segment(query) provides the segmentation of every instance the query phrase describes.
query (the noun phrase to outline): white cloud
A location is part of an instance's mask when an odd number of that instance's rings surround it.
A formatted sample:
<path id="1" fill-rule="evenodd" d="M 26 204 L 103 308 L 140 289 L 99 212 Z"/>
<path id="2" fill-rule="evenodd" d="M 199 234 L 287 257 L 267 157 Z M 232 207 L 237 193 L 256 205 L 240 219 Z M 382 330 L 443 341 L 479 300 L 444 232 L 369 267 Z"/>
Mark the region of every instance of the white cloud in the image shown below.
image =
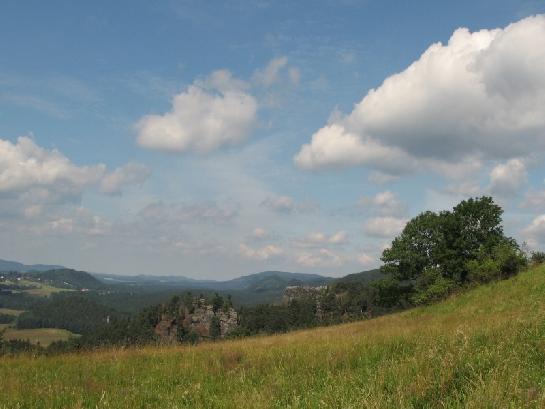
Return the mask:
<path id="1" fill-rule="evenodd" d="M 365 197 L 359 200 L 360 205 L 365 206 L 371 206 L 375 208 L 379 214 L 386 216 L 397 216 L 401 215 L 405 213 L 407 209 L 405 204 L 401 202 L 397 194 L 390 191 L 378 192 L 374 197 Z"/>
<path id="2" fill-rule="evenodd" d="M 279 256 L 283 254 L 283 250 L 279 247 L 275 245 L 270 244 L 256 249 L 250 247 L 243 243 L 241 243 L 239 247 L 239 253 L 244 257 L 249 259 L 262 260 L 267 260 L 272 257 Z"/>
<path id="3" fill-rule="evenodd" d="M 290 213 L 294 211 L 296 207 L 296 203 L 295 203 L 294 199 L 288 196 L 278 196 L 276 197 L 267 197 L 262 203 L 261 201 L 261 206 L 280 213 Z"/>
<path id="4" fill-rule="evenodd" d="M 529 243 L 533 243 L 533 247 L 537 247 L 538 243 L 545 246 L 545 213 L 534 218 L 530 224 L 530 225 L 523 229 L 522 233 L 526 236 Z"/>
<path id="5" fill-rule="evenodd" d="M 56 149 L 49 150 L 39 147 L 30 137 L 19 137 L 16 143 L 0 139 L 0 193 L 23 193 L 35 188 L 41 188 L 46 189 L 52 194 L 67 196 L 79 195 L 84 187 L 99 182 L 106 172 L 106 166 L 102 164 L 91 166 L 85 166 L 79 167 L 75 165 L 65 156 Z"/>
<path id="6" fill-rule="evenodd" d="M 304 169 L 313 170 L 323 168 L 335 168 L 358 165 L 370 165 L 382 169 L 386 172 L 397 174 L 404 171 L 407 164 L 413 161 L 406 153 L 395 147 L 387 147 L 370 138 L 362 139 L 353 133 L 347 132 L 345 128 L 338 124 L 331 124 L 321 129 L 313 135 L 310 144 L 304 144 L 295 158 L 296 165 Z"/>
<path id="7" fill-rule="evenodd" d="M 320 247 L 328 244 L 333 245 L 341 245 L 346 244 L 349 242 L 347 233 L 344 231 L 339 231 L 330 235 L 320 232 L 316 232 L 312 233 L 301 239 L 294 239 L 293 242 L 294 246 L 304 248 Z"/>
<path id="8" fill-rule="evenodd" d="M 368 235 L 374 237 L 388 238 L 392 238 L 401 232 L 405 226 L 407 220 L 405 219 L 387 216 L 385 217 L 377 217 L 371 218 L 367 220 L 364 226 L 364 232 Z"/>
<path id="9" fill-rule="evenodd" d="M 284 56 L 272 59 L 268 64 L 263 70 L 256 70 L 253 77 L 254 81 L 266 87 L 269 87 L 278 81 L 281 70 L 287 66 L 288 62 L 288 58 Z"/>
<path id="10" fill-rule="evenodd" d="M 368 267 L 376 263 L 376 260 L 371 256 L 367 254 L 363 253 L 357 257 L 358 262 L 363 265 L 367 267 Z"/>
<path id="11" fill-rule="evenodd" d="M 489 189 L 491 193 L 501 196 L 511 196 L 516 194 L 523 186 L 527 180 L 527 173 L 525 163 L 519 159 L 512 159 L 507 162 L 500 164 L 494 167 L 490 173 L 490 184 Z"/>
<path id="12" fill-rule="evenodd" d="M 520 207 L 526 208 L 545 209 L 545 189 L 540 191 L 533 191 L 527 192 L 523 201 Z"/>
<path id="13" fill-rule="evenodd" d="M 267 237 L 268 236 L 268 232 L 265 229 L 261 228 L 255 228 L 252 233 L 252 236 L 255 238 L 259 239 L 263 239 Z"/>
<path id="14" fill-rule="evenodd" d="M 332 251 L 324 248 L 322 248 L 312 252 L 306 252 L 301 254 L 297 256 L 296 261 L 299 264 L 306 267 L 337 267 L 343 265 L 343 259 L 338 255 Z"/>
<path id="15" fill-rule="evenodd" d="M 206 202 L 188 203 L 184 202 L 178 203 L 173 203 L 155 202 L 142 209 L 137 215 L 137 219 L 150 223 L 156 226 L 164 225 L 175 229 L 180 224 L 203 223 L 211 223 L 215 225 L 220 225 L 230 223 L 238 214 L 238 208 L 230 206 L 221 206 L 214 202 Z"/>
<path id="16" fill-rule="evenodd" d="M 0 139 L 0 215 L 14 217 L 23 216 L 28 219 L 34 219 L 47 213 L 55 215 L 54 208 L 68 204 L 77 204 L 85 190 L 98 187 L 105 194 L 121 194 L 123 187 L 132 184 L 142 183 L 148 173 L 147 168 L 135 163 L 130 163 L 117 169 L 109 174 L 106 165 L 102 164 L 87 166 L 78 166 L 56 149 L 49 150 L 38 146 L 30 137 L 22 136 L 14 143 L 8 140 Z"/>
<path id="17" fill-rule="evenodd" d="M 431 169 L 455 174 L 465 169 L 458 161 L 474 162 L 478 164 L 482 160 L 502 160 L 526 157 L 545 149 L 545 46 L 545 15 L 527 18 L 501 29 L 472 32 L 464 28 L 455 31 L 447 44 L 435 43 L 404 71 L 387 78 L 379 88 L 370 90 L 350 114 L 343 118 L 335 120 L 316 132 L 309 143 L 302 146 L 294 161 L 302 168 L 313 169 L 341 166 L 364 165 L 387 174 L 399 174 L 401 170 L 410 171 Z"/>
<path id="18" fill-rule="evenodd" d="M 246 92 L 247 84 L 242 81 L 234 79 L 229 71 L 221 70 L 213 73 L 203 81 L 196 81 L 184 91 L 173 98 L 171 111 L 163 115 L 149 115 L 142 118 L 137 124 L 138 136 L 137 140 L 139 145 L 146 148 L 179 153 L 190 151 L 205 153 L 226 145 L 241 143 L 248 135 L 255 123 L 258 104 L 255 98 Z"/>
<path id="19" fill-rule="evenodd" d="M 129 163 L 116 169 L 111 173 L 105 176 L 102 180 L 100 186 L 101 191 L 109 195 L 118 195 L 122 193 L 123 187 L 133 184 L 141 185 L 150 175 L 150 169 L 146 166 L 135 163 Z"/>

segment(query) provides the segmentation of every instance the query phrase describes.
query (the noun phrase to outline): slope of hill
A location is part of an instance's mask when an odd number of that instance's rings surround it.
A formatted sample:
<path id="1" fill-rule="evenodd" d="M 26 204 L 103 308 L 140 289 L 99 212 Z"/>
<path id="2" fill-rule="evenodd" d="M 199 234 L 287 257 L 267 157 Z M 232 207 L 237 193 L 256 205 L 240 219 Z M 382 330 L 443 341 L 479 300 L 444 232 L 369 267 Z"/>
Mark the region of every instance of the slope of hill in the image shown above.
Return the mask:
<path id="1" fill-rule="evenodd" d="M 335 280 L 334 279 L 334 283 L 344 283 L 348 284 L 353 283 L 367 283 L 376 280 L 381 279 L 385 277 L 380 271 L 380 269 L 372 269 L 374 270 L 362 271 L 364 272 L 350 274 Z"/>
<path id="2" fill-rule="evenodd" d="M 121 408 L 144 407 L 252 408 L 367 407 L 373 408 L 410 407 L 543 407 L 545 403 L 545 347 L 545 266 L 539 266 L 511 279 L 479 287 L 438 304 L 365 321 L 280 335 L 204 344 L 193 347 L 146 347 L 141 349 L 109 350 L 52 357 L 30 357 L 0 358 L 0 407 L 31 407 L 42 408 L 103 406 Z"/>
<path id="3" fill-rule="evenodd" d="M 57 265 L 46 265 L 42 264 L 26 265 L 19 262 L 11 261 L 4 260 L 0 259 L 0 272 L 21 272 L 40 271 L 44 271 L 56 269 L 64 269 L 65 267 Z"/>
<path id="4" fill-rule="evenodd" d="M 76 289 L 100 289 L 104 287 L 102 283 L 90 274 L 86 272 L 63 268 L 61 269 L 56 269 L 40 272 L 34 272 L 25 274 L 25 277 L 47 283 L 57 288 Z"/>

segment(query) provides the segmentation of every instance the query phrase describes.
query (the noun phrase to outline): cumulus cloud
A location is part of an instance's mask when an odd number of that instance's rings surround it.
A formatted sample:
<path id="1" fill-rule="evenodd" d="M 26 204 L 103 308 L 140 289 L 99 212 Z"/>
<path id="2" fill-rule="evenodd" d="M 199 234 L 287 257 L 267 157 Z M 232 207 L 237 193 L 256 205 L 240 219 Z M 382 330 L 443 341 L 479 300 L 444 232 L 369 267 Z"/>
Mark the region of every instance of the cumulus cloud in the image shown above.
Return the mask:
<path id="1" fill-rule="evenodd" d="M 365 253 L 363 253 L 357 257 L 358 262 L 364 266 L 368 267 L 374 264 L 376 261 L 373 257 Z"/>
<path id="2" fill-rule="evenodd" d="M 471 32 L 463 27 L 455 31 L 447 44 L 435 43 L 404 71 L 389 77 L 377 88 L 369 91 L 348 116 L 335 119 L 313 135 L 310 142 L 303 146 L 294 160 L 302 168 L 315 169 L 339 166 L 364 165 L 387 174 L 398 174 L 402 171 L 428 170 L 448 165 L 447 173 L 463 170 L 465 166 L 457 166 L 458 161 L 505 160 L 526 157 L 545 148 L 545 47 L 545 15 L 526 18 L 501 29 Z"/>
<path id="3" fill-rule="evenodd" d="M 108 194 L 120 194 L 126 185 L 143 183 L 149 172 L 145 167 L 132 162 L 109 173 L 105 164 L 99 164 L 88 166 L 78 166 L 56 149 L 46 149 L 39 146 L 30 137 L 22 136 L 15 143 L 8 140 L 0 139 L 0 213 L 4 214 L 8 210 L 12 214 L 19 213 L 28 218 L 32 218 L 42 214 L 44 207 L 79 202 L 85 189 L 98 186 L 102 192 Z"/>
<path id="4" fill-rule="evenodd" d="M 364 226 L 364 232 L 368 235 L 372 237 L 387 238 L 391 238 L 395 236 L 401 232 L 405 226 L 407 220 L 405 219 L 388 216 L 383 217 L 377 217 L 371 218 L 367 220 Z"/>
<path id="5" fill-rule="evenodd" d="M 28 228 L 33 234 L 40 235 L 50 235 L 59 236 L 75 234 L 80 234 L 86 236 L 103 236 L 111 233 L 113 226 L 112 222 L 91 212 L 89 209 L 79 207 L 40 223 L 30 225 Z"/>
<path id="6" fill-rule="evenodd" d="M 300 203 L 302 202 L 296 202 L 295 199 L 289 196 L 269 196 L 263 200 L 260 204 L 260 206 L 268 209 L 277 213 L 281 213 L 288 214 L 296 212 L 299 213 L 305 213 L 312 212 L 316 210 L 318 206 L 316 204 L 308 202 Z"/>
<path id="7" fill-rule="evenodd" d="M 135 163 L 129 163 L 116 169 L 111 174 L 105 175 L 100 184 L 100 188 L 102 192 L 111 195 L 120 195 L 125 186 L 134 184 L 141 185 L 149 176 L 151 172 L 149 168 L 143 165 Z"/>
<path id="8" fill-rule="evenodd" d="M 239 247 L 239 253 L 244 257 L 249 259 L 260 260 L 267 260 L 273 257 L 282 255 L 284 253 L 282 249 L 275 245 L 271 244 L 260 247 L 254 249 L 243 243 L 241 243 Z"/>
<path id="9" fill-rule="evenodd" d="M 533 247 L 537 247 L 539 244 L 544 245 L 545 243 L 545 214 L 541 214 L 534 218 L 530 224 L 521 232 L 526 236 L 527 240 Z"/>
<path id="10" fill-rule="evenodd" d="M 65 156 L 56 149 L 49 150 L 39 147 L 30 137 L 19 137 L 16 143 L 0 139 L 0 193 L 4 194 L 15 193 L 23 193 L 35 188 L 45 189 L 52 194 L 67 196 L 79 195 L 84 187 L 90 184 L 97 183 L 106 174 L 106 166 L 102 164 L 91 166 L 85 166 L 79 167 L 75 165 Z"/>
<path id="11" fill-rule="evenodd" d="M 343 258 L 332 251 L 325 248 L 321 248 L 317 250 L 312 252 L 307 252 L 297 255 L 296 262 L 301 265 L 307 267 L 337 267 L 343 265 Z"/>
<path id="12" fill-rule="evenodd" d="M 329 235 L 322 232 L 315 232 L 310 234 L 303 238 L 293 240 L 294 246 L 302 248 L 320 247 L 326 245 L 343 245 L 349 242 L 347 233 L 344 231 L 339 231 Z"/>
<path id="13" fill-rule="evenodd" d="M 231 73 L 226 70 L 220 70 L 213 73 L 203 81 L 196 81 L 185 90 L 173 98 L 171 111 L 161 115 L 148 115 L 142 118 L 137 124 L 138 135 L 137 140 L 139 145 L 145 148 L 179 153 L 190 151 L 201 153 L 205 153 L 226 145 L 238 144 L 246 138 L 255 123 L 258 106 L 257 99 L 246 91 L 247 84 L 232 77 Z"/>
<path id="14" fill-rule="evenodd" d="M 390 191 L 378 192 L 374 197 L 365 197 L 359 200 L 359 204 L 363 206 L 369 206 L 375 208 L 378 213 L 385 216 L 398 216 L 403 214 L 407 211 L 406 206 L 399 198 L 397 194 Z"/>
<path id="15" fill-rule="evenodd" d="M 541 209 L 545 209 L 545 189 L 540 191 L 531 191 L 527 192 L 523 201 L 521 204 L 521 207 L 526 208 Z"/>
<path id="16" fill-rule="evenodd" d="M 273 85 L 274 83 L 278 81 L 281 70 L 287 66 L 288 62 L 288 58 L 284 56 L 272 59 L 266 67 L 262 70 L 258 70 L 255 72 L 253 77 L 254 81 L 266 87 Z"/>
<path id="17" fill-rule="evenodd" d="M 180 224 L 201 223 L 211 223 L 217 225 L 225 224 L 231 222 L 238 214 L 238 208 L 230 206 L 221 206 L 215 202 L 181 203 L 173 203 L 155 202 L 142 209 L 137 215 L 137 219 L 156 225 L 166 225 L 174 227 Z"/>
<path id="18" fill-rule="evenodd" d="M 279 196 L 275 197 L 267 197 L 260 205 L 271 210 L 282 213 L 290 213 L 295 210 L 296 206 L 294 199 L 288 196 Z"/>
<path id="19" fill-rule="evenodd" d="M 252 233 L 252 237 L 253 237 L 257 239 L 263 239 L 267 237 L 268 236 L 268 232 L 265 229 L 261 228 L 255 228 Z"/>
<path id="20" fill-rule="evenodd" d="M 500 164 L 494 167 L 490 173 L 490 184 L 489 189 L 492 194 L 506 197 L 507 196 L 512 196 L 520 190 L 527 181 L 527 172 L 525 164 L 521 159 L 512 159 L 507 162 Z"/>

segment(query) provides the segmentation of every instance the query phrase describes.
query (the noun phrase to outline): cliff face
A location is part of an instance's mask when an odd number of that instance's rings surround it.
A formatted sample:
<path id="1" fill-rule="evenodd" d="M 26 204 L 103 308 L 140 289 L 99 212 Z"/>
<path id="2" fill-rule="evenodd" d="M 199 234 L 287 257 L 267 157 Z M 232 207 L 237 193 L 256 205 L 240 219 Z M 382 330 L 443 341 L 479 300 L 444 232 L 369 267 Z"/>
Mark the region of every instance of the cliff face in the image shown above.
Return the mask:
<path id="1" fill-rule="evenodd" d="M 289 304 L 295 301 L 304 301 L 313 303 L 315 306 L 315 316 L 318 321 L 323 321 L 324 315 L 322 305 L 322 300 L 328 289 L 328 286 L 287 286 L 284 292 L 284 303 Z"/>
<path id="2" fill-rule="evenodd" d="M 179 309 L 176 314 L 166 313 L 162 315 L 161 319 L 155 328 L 155 333 L 164 341 L 177 341 L 180 332 L 196 334 L 199 338 L 212 338 L 217 337 L 224 338 L 238 326 L 238 314 L 232 307 L 226 308 L 220 308 L 215 311 L 212 305 L 206 303 L 204 299 L 194 300 L 192 307 L 183 306 Z"/>
<path id="3" fill-rule="evenodd" d="M 288 303 L 294 300 L 299 300 L 303 299 L 310 300 L 316 300 L 322 297 L 327 290 L 328 286 L 289 286 L 285 288 L 284 295 L 284 302 Z"/>

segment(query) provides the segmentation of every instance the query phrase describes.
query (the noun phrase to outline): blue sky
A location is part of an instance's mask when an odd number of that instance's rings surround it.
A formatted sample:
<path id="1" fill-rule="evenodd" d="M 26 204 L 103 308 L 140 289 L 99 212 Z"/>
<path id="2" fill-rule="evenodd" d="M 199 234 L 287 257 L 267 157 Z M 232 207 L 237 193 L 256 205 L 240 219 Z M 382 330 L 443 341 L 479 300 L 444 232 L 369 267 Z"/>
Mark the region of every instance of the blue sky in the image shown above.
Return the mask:
<path id="1" fill-rule="evenodd" d="M 490 193 L 504 206 L 506 231 L 533 248 L 545 248 L 545 194 L 543 156 L 545 145 L 545 22 L 545 1 L 415 2 L 335 0 L 306 2 L 261 1 L 203 2 L 181 1 L 135 2 L 5 2 L 0 21 L 0 257 L 28 262 L 49 262 L 97 272 L 171 274 L 205 278 L 224 278 L 270 269 L 321 273 L 337 276 L 378 266 L 381 252 L 408 219 L 423 210 L 448 208 L 463 198 Z"/>

